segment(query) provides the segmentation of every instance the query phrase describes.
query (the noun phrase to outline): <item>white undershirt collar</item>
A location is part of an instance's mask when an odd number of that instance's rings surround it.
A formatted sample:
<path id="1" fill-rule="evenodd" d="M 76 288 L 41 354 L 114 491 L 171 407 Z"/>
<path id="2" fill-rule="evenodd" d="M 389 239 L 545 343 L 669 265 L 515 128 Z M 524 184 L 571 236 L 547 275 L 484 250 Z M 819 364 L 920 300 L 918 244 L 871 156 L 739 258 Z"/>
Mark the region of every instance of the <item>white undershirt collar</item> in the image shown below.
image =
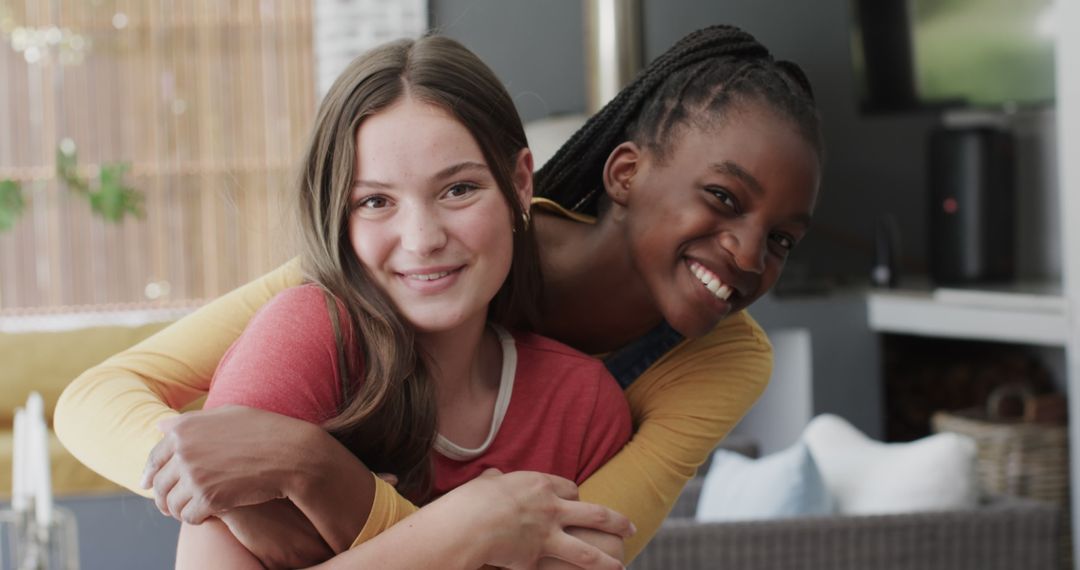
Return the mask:
<path id="1" fill-rule="evenodd" d="M 513 336 L 501 326 L 492 323 L 489 324 L 498 336 L 502 351 L 502 364 L 499 390 L 496 401 L 489 434 L 481 446 L 471 449 L 460 446 L 452 442 L 441 434 L 437 434 L 434 446 L 435 450 L 449 459 L 460 461 L 465 461 L 473 459 L 485 453 L 495 438 L 507 411 L 511 398 L 516 371 L 517 359 L 516 345 Z"/>

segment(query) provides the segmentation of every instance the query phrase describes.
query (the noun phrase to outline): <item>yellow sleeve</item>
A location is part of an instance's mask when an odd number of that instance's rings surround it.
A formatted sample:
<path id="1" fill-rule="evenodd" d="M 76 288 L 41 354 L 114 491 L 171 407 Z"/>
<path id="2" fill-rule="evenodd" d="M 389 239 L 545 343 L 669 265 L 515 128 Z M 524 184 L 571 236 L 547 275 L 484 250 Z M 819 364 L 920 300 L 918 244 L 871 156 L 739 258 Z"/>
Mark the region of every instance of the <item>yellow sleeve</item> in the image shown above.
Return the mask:
<path id="1" fill-rule="evenodd" d="M 723 321 L 712 331 L 701 338 L 685 341 L 666 354 L 637 379 L 626 392 L 635 428 L 633 439 L 614 457 L 580 487 L 581 500 L 604 505 L 630 517 L 638 531 L 626 544 L 626 562 L 631 561 L 654 535 L 684 486 L 718 443 L 745 414 L 763 392 L 771 373 L 772 348 L 764 332 L 744 311 Z"/>
<path id="2" fill-rule="evenodd" d="M 217 299 L 131 348 L 84 372 L 65 389 L 58 402 L 54 418 L 54 428 L 60 440 L 75 457 L 101 475 L 135 492 L 150 497 L 152 493 L 137 486 L 149 452 L 162 436 L 156 426 L 158 421 L 176 414 L 179 409 L 206 394 L 216 367 L 226 351 L 239 336 L 255 312 L 278 292 L 301 283 L 302 277 L 298 259 L 293 259 L 272 272 Z"/>
<path id="3" fill-rule="evenodd" d="M 350 547 L 354 548 L 371 539 L 418 510 L 416 506 L 400 495 L 393 486 L 373 474 L 375 481 L 375 494 L 372 507 L 366 523 Z"/>

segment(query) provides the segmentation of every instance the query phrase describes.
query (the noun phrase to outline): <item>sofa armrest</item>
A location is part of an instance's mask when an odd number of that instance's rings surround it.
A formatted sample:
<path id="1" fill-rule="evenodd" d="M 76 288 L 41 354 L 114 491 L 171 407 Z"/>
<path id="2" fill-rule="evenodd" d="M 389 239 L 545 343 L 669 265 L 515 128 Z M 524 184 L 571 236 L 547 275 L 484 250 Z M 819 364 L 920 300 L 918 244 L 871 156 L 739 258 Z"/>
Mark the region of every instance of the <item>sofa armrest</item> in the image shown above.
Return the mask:
<path id="1" fill-rule="evenodd" d="M 729 569 L 748 570 L 811 569 L 848 570 L 884 570 L 917 568 L 921 570 L 1057 570 L 1059 566 L 1059 509 L 1053 505 L 1021 500 L 999 500 L 972 510 L 871 516 L 839 516 L 728 523 L 697 523 L 691 519 L 670 518 L 630 567 L 634 570 L 678 569 L 683 570 Z"/>

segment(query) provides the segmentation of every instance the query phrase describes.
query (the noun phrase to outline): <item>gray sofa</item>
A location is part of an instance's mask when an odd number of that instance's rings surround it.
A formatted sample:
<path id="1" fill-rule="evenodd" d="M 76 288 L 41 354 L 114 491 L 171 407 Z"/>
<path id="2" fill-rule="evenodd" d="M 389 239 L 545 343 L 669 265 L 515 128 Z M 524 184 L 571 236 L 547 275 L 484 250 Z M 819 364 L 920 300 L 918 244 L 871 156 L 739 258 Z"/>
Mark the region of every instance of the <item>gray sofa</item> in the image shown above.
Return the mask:
<path id="1" fill-rule="evenodd" d="M 1060 570 L 1060 510 L 1053 505 L 1018 499 L 995 499 L 974 510 L 875 516 L 835 516 L 746 522 L 698 523 L 693 519 L 703 479 L 698 477 L 690 481 L 663 527 L 629 568 L 633 570 L 701 570 L 710 569 L 763 570 Z"/>

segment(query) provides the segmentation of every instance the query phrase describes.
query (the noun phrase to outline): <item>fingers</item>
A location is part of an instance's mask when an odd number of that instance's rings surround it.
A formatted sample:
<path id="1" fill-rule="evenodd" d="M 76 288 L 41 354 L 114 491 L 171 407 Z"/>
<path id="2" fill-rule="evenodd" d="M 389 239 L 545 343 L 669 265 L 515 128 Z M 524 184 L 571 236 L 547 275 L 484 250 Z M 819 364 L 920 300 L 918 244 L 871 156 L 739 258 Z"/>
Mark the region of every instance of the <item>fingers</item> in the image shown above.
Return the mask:
<path id="1" fill-rule="evenodd" d="M 378 477 L 390 485 L 394 487 L 398 484 L 398 478 L 396 475 L 389 473 L 380 473 L 376 475 Z"/>
<path id="2" fill-rule="evenodd" d="M 183 485 L 176 485 L 169 494 L 166 501 L 169 511 L 168 515 L 181 521 L 180 515 L 183 510 L 191 501 L 191 494 L 185 491 Z"/>
<path id="3" fill-rule="evenodd" d="M 190 524 L 197 525 L 201 524 L 215 513 L 210 512 L 209 506 L 206 501 L 199 499 L 193 498 L 189 495 L 188 499 L 179 510 L 173 510 L 174 515 L 184 522 Z M 174 494 L 178 494 L 174 488 Z M 183 500 L 179 499 L 178 504 Z"/>
<path id="4" fill-rule="evenodd" d="M 168 501 L 170 494 L 178 482 L 180 477 L 177 469 L 174 463 L 171 462 L 166 464 L 159 470 L 156 473 L 152 480 L 154 499 L 155 504 L 161 513 L 166 516 L 172 516 Z"/>
<path id="5" fill-rule="evenodd" d="M 574 482 L 564 478 L 555 475 L 543 474 L 543 476 L 551 487 L 552 491 L 559 497 L 566 500 L 575 501 L 579 499 L 578 488 Z"/>
<path id="6" fill-rule="evenodd" d="M 627 538 L 635 533 L 636 529 L 631 521 L 623 515 L 615 511 L 600 505 L 575 501 L 567 501 L 561 507 L 560 523 L 565 527 L 570 526 L 588 528 Z"/>
<path id="7" fill-rule="evenodd" d="M 621 561 L 590 544 L 564 533 L 558 533 L 550 538 L 545 551 L 545 555 L 561 560 L 584 570 L 623 570 L 624 566 Z"/>
<path id="8" fill-rule="evenodd" d="M 159 421 L 157 425 L 160 431 L 165 432 L 170 431 L 181 418 L 181 415 L 178 414 Z"/>
<path id="9" fill-rule="evenodd" d="M 175 443 L 174 439 L 166 436 L 153 447 L 147 459 L 140 485 L 144 489 L 149 489 L 156 476 L 157 472 L 172 458 Z M 158 424 L 160 426 L 164 421 Z"/>

